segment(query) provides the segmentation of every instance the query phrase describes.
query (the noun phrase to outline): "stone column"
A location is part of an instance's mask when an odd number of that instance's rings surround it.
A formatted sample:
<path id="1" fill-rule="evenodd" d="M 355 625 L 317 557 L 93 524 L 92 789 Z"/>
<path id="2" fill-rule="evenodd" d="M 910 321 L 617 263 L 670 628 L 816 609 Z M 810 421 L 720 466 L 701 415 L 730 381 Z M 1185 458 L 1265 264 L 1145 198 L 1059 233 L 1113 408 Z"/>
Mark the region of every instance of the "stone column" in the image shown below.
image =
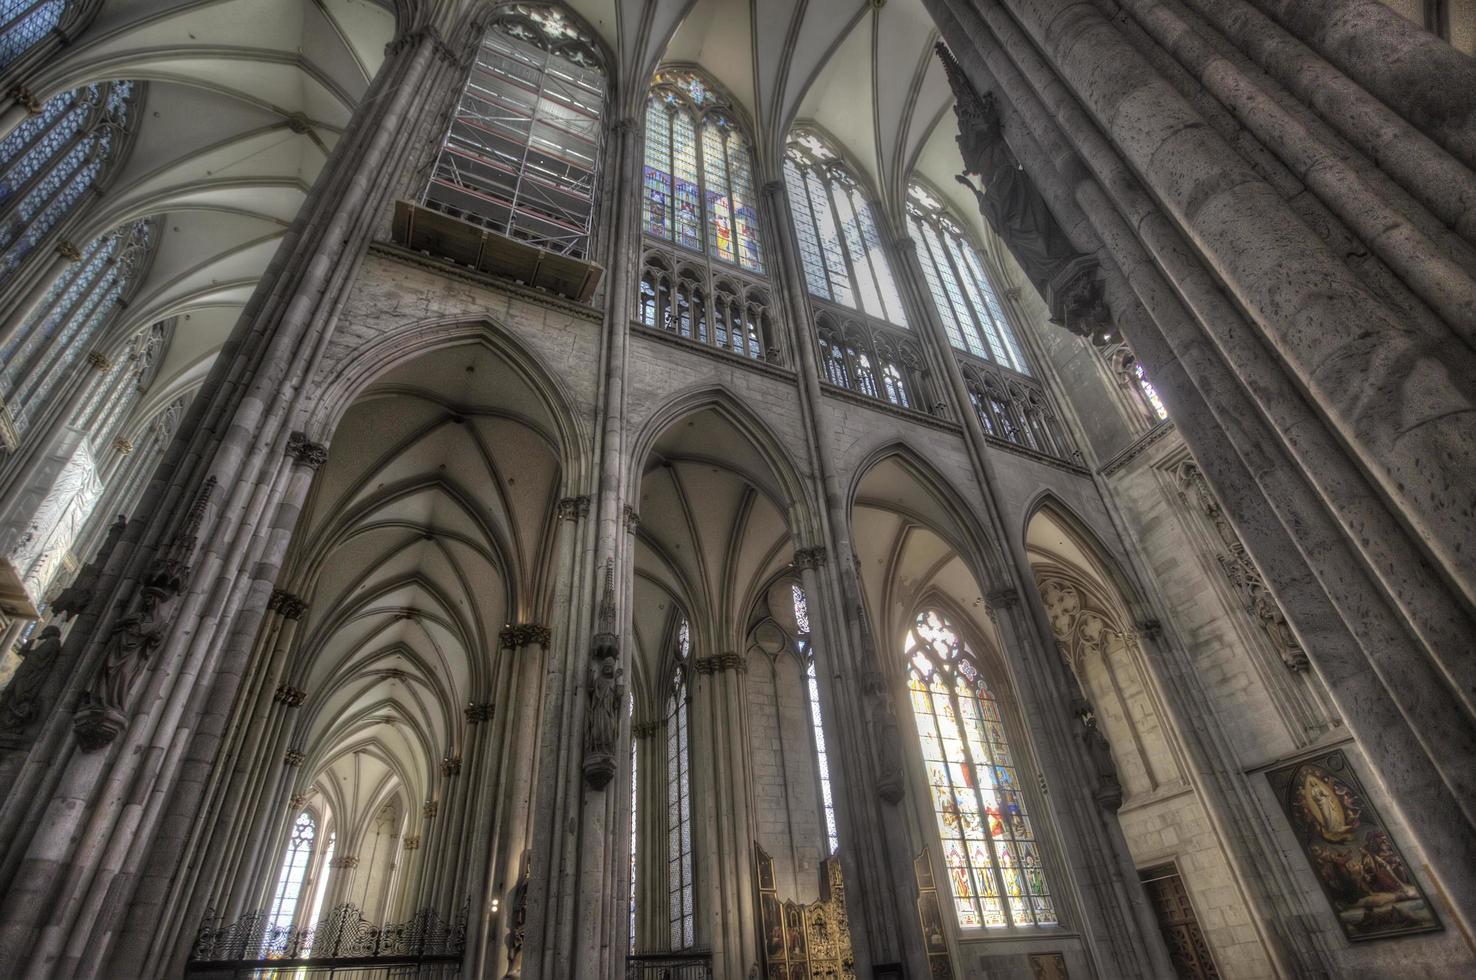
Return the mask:
<path id="1" fill-rule="evenodd" d="M 202 714 L 217 681 L 230 704 L 282 559 L 283 536 L 267 533 L 287 488 L 277 471 L 294 413 L 304 405 L 304 386 L 332 335 L 336 311 L 407 154 L 420 105 L 449 82 L 453 62 L 433 28 L 422 26 L 392 42 L 385 62 L 240 320 L 151 487 L 149 514 L 132 523 L 99 589 L 110 594 L 100 617 L 83 617 L 69 641 L 80 650 L 82 684 L 117 702 L 76 740 L 69 719 L 59 717 L 21 775 L 22 796 L 37 792 L 55 770 L 60 778 L 43 813 L 10 842 L 21 870 L 7 896 L 0 933 L 0 969 L 14 975 L 53 975 L 76 966 L 62 961 L 64 942 L 70 950 L 111 944 L 135 884 L 116 875 L 126 853 L 147 839 L 173 792 L 191 739 L 217 737 Z M 128 683 L 141 666 L 134 653 L 149 646 L 147 676 Z"/>

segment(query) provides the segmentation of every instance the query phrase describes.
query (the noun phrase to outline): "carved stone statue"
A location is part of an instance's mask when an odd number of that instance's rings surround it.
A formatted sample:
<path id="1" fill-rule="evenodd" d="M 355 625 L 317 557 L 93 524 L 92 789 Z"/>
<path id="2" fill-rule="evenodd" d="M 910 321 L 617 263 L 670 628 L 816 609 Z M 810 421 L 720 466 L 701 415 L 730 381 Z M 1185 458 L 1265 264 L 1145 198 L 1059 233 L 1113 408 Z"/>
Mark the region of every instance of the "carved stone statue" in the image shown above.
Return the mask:
<path id="1" fill-rule="evenodd" d="M 505 941 L 508 957 L 508 967 L 504 980 L 514 980 L 520 975 L 521 955 L 526 936 L 527 896 L 530 871 L 527 852 L 525 850 L 522 860 L 522 872 L 518 883 L 514 888 L 508 902 L 508 928 Z"/>
<path id="2" fill-rule="evenodd" d="M 1102 808 L 1116 811 L 1122 804 L 1122 790 L 1108 741 L 1098 728 L 1093 707 L 1084 697 L 1080 696 L 1072 700 L 1072 709 L 1081 723 L 1083 738 L 1093 764 L 1097 779 L 1097 786 L 1094 797 Z"/>
<path id="3" fill-rule="evenodd" d="M 886 802 L 895 804 L 901 800 L 905 790 L 903 766 L 899 749 L 899 733 L 895 717 L 885 704 L 881 704 L 876 712 L 878 729 L 879 768 L 877 786 L 878 795 Z"/>
<path id="4" fill-rule="evenodd" d="M 40 694 L 59 654 L 62 644 L 60 627 L 48 625 L 17 650 L 23 661 L 0 696 L 0 729 L 10 732 L 21 732 L 41 712 Z"/>
<path id="5" fill-rule="evenodd" d="M 593 789 L 603 789 L 613 777 L 616 770 L 615 757 L 620 714 L 624 701 L 623 670 L 620 665 L 620 650 L 619 637 L 615 631 L 615 601 L 613 581 L 613 560 L 607 560 L 605 587 L 599 609 L 599 629 L 595 635 L 586 688 L 589 699 L 585 720 L 583 773 L 587 783 Z"/>

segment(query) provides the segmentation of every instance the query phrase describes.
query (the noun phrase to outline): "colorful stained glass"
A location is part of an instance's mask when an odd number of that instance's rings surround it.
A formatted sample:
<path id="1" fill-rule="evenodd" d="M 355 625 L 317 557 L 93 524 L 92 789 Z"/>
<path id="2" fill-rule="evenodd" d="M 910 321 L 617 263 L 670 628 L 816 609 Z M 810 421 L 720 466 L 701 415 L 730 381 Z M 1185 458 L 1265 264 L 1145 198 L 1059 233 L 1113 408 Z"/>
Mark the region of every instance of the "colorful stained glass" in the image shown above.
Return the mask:
<path id="1" fill-rule="evenodd" d="M 691 116 L 685 112 L 676 112 L 672 118 L 672 145 L 671 154 L 674 182 L 674 241 L 684 247 L 700 251 L 702 246 L 701 192 L 698 173 L 696 135 Z"/>
<path id="2" fill-rule="evenodd" d="M 1160 421 L 1167 419 L 1167 412 L 1155 388 L 1148 379 L 1140 363 L 1135 360 L 1133 366 L 1134 376 L 1140 389 L 1152 408 L 1153 412 Z"/>
<path id="3" fill-rule="evenodd" d="M 959 924 L 962 928 L 1049 925 L 1057 921 L 997 704 L 982 677 L 972 653 L 945 616 L 935 609 L 920 613 L 908 635 L 908 684 L 925 772 L 929 784 L 945 864 L 952 887 Z"/>
<path id="4" fill-rule="evenodd" d="M 653 100 L 647 108 L 645 155 L 643 174 L 643 214 L 646 233 L 656 237 L 670 239 L 671 233 L 672 175 L 670 169 L 670 117 L 661 104 Z"/>

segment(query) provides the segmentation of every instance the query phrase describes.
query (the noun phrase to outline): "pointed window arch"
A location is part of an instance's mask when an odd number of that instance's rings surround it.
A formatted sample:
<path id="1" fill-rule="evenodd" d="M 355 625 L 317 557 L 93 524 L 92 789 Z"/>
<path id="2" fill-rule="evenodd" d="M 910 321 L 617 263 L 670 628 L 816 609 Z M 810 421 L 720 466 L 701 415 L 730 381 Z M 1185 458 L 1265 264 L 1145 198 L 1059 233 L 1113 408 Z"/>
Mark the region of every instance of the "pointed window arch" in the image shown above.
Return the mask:
<path id="1" fill-rule="evenodd" d="M 765 273 L 757 199 L 754 189 L 752 148 L 731 104 L 702 74 L 688 69 L 667 69 L 656 73 L 647 102 L 643 178 L 643 229 L 648 236 L 670 242 L 757 275 Z"/>
<path id="2" fill-rule="evenodd" d="M 666 706 L 667 766 L 668 897 L 668 913 L 671 949 L 684 949 L 693 947 L 695 922 L 690 778 L 689 774 L 690 758 L 688 718 L 689 696 L 687 674 L 690 656 L 690 626 L 684 617 L 679 623 L 676 634 L 676 663 L 673 670 Z"/>
<path id="3" fill-rule="evenodd" d="M 985 274 L 983 258 L 967 235 L 933 190 L 915 179 L 908 186 L 907 217 L 930 294 L 953 347 L 1027 375 L 1030 370 L 989 277 Z"/>
<path id="4" fill-rule="evenodd" d="M 985 682 L 975 656 L 945 613 L 932 607 L 919 612 L 906 638 L 908 687 L 958 922 L 963 928 L 1056 925 L 1057 918 L 1044 873 L 1041 856 L 998 704 Z"/>
<path id="5" fill-rule="evenodd" d="M 834 855 L 839 847 L 839 841 L 829 769 L 827 748 L 822 719 L 822 706 L 815 657 L 811 642 L 810 620 L 806 595 L 798 582 L 792 582 L 791 587 L 797 631 L 797 644 L 805 662 L 809 712 L 816 758 L 816 763 L 825 827 L 827 854 Z"/>
<path id="6" fill-rule="evenodd" d="M 37 114 L 26 119 L 0 143 L 0 280 L 15 274 L 24 259 L 68 217 L 114 159 L 134 112 L 136 85 L 131 81 L 91 84 L 51 97 Z"/>
<path id="7" fill-rule="evenodd" d="M 55 388 L 64 382 L 78 357 L 88 352 L 128 295 L 147 262 L 156 236 L 151 222 L 142 220 L 95 238 L 81 252 L 80 261 L 70 263 L 0 354 L 0 393 L 16 436 L 22 436 L 50 405 Z"/>
<path id="8" fill-rule="evenodd" d="M 896 326 L 907 327 L 907 321 L 872 206 L 865 197 L 856 178 L 829 144 L 815 134 L 803 129 L 790 136 L 784 164 L 786 187 L 808 289 L 814 296 L 862 312 Z"/>
<path id="9" fill-rule="evenodd" d="M 297 908 L 309 866 L 317 833 L 317 823 L 311 811 L 302 810 L 294 822 L 283 859 L 269 917 L 269 931 L 274 933 L 291 929 L 296 918 Z"/>
<path id="10" fill-rule="evenodd" d="M 583 258 L 589 253 L 601 156 L 606 80 L 597 42 L 562 11 L 553 6 L 517 3 L 501 7 L 483 39 L 422 199 L 426 206 L 561 254 Z"/>

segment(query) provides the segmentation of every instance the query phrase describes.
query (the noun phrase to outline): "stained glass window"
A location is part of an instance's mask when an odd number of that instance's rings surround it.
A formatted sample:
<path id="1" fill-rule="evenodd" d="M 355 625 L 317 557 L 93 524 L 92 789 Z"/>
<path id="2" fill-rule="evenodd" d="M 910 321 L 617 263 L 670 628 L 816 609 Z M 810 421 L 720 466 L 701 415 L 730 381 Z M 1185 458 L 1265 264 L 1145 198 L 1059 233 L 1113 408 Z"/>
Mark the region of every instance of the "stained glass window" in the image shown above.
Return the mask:
<path id="1" fill-rule="evenodd" d="M 836 153 L 814 134 L 801 133 L 791 137 L 785 160 L 785 181 L 808 288 L 812 294 L 898 326 L 908 325 L 873 209 L 866 200 L 854 176 L 841 163 Z"/>
<path id="2" fill-rule="evenodd" d="M 817 768 L 827 841 L 828 853 L 834 854 L 839 847 L 825 736 L 823 729 L 820 694 L 813 651 L 810 640 L 810 627 L 806 597 L 798 583 L 791 583 L 795 617 L 799 632 L 798 643 L 807 663 L 806 671 L 809 709 L 815 748 Z"/>
<path id="3" fill-rule="evenodd" d="M 670 941 L 671 949 L 686 949 L 694 944 L 694 902 L 689 764 L 688 693 L 686 682 L 687 659 L 690 653 L 690 630 L 687 622 L 682 620 L 677 631 L 678 661 L 674 671 L 666 707 L 667 771 L 668 886 Z"/>
<path id="4" fill-rule="evenodd" d="M 69 215 L 110 161 L 129 120 L 134 90 L 132 81 L 93 84 L 54 96 L 43 105 L 40 113 L 23 121 L 0 145 L 0 279 L 15 274 L 23 259 Z"/>
<path id="5" fill-rule="evenodd" d="M 273 930 L 286 930 L 292 927 L 312 853 L 317 827 L 313 816 L 306 810 L 299 814 L 294 823 L 281 868 L 269 918 L 269 927 Z"/>
<path id="6" fill-rule="evenodd" d="M 0 0 L 0 68 L 4 68 L 31 48 L 58 26 L 68 0 Z"/>
<path id="7" fill-rule="evenodd" d="M 1147 401 L 1157 419 L 1162 421 L 1167 419 L 1167 412 L 1155 388 L 1149 380 L 1140 362 L 1134 360 L 1132 370 L 1137 384 L 1143 396 Z"/>
<path id="8" fill-rule="evenodd" d="M 732 108 L 694 71 L 668 70 L 657 73 L 647 105 L 643 177 L 643 212 L 645 233 L 760 275 L 764 270 L 752 176 L 751 149 L 738 128 Z"/>
<path id="9" fill-rule="evenodd" d="M 916 180 L 909 185 L 907 207 L 908 219 L 928 289 L 951 344 L 956 348 L 1027 375 L 1029 369 L 993 287 L 985 273 L 983 261 L 963 229 L 948 212 L 937 195 Z"/>
<path id="10" fill-rule="evenodd" d="M 147 221 L 140 221 L 96 238 L 81 250 L 81 260 L 70 263 L 0 354 L 0 391 L 18 433 L 23 434 L 48 406 L 53 391 L 69 377 L 69 369 L 88 351 L 117 309 L 145 262 L 154 241 L 153 226 Z"/>
<path id="11" fill-rule="evenodd" d="M 907 636 L 908 686 L 958 924 L 966 929 L 1056 924 L 1057 918 L 1045 876 L 1040 852 L 997 701 L 988 688 L 971 651 L 942 612 L 934 609 L 920 612 Z"/>
<path id="12" fill-rule="evenodd" d="M 480 47 L 424 194 L 424 205 L 549 250 L 581 258 L 588 254 L 595 211 L 606 82 L 600 63 L 597 42 L 557 8 L 534 4 L 510 4 L 500 7 Z"/>

